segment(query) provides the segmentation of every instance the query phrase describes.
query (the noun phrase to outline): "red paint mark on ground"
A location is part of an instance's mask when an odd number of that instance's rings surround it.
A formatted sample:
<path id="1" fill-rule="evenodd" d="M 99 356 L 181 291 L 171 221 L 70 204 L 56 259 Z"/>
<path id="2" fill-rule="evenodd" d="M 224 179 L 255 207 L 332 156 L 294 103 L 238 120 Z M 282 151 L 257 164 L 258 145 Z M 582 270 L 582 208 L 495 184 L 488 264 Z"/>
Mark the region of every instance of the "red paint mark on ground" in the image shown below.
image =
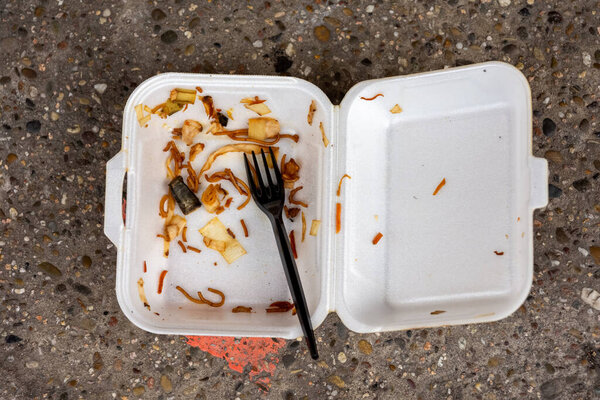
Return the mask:
<path id="1" fill-rule="evenodd" d="M 221 358 L 228 362 L 230 368 L 235 371 L 242 373 L 245 367 L 249 364 L 250 368 L 249 377 L 253 380 L 260 386 L 270 387 L 270 378 L 263 376 L 265 372 L 269 375 L 273 374 L 279 361 L 278 354 L 281 348 L 285 346 L 285 340 L 281 339 L 261 338 L 246 338 L 236 339 L 232 337 L 196 336 L 187 336 L 187 344 L 198 348 L 203 351 L 207 352 L 216 357 Z"/>

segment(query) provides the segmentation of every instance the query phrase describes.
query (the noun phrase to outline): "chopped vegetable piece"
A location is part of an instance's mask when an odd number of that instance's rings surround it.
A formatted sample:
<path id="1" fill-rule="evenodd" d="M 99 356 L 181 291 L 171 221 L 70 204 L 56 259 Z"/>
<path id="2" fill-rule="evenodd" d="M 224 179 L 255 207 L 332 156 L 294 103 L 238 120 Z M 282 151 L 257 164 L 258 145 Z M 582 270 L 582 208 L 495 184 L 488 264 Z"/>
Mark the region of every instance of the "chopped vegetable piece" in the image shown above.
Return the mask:
<path id="1" fill-rule="evenodd" d="M 179 103 L 195 104 L 196 96 L 196 90 L 176 88 L 171 91 L 169 100 Z"/>
<path id="2" fill-rule="evenodd" d="M 189 119 L 185 120 L 181 129 L 181 135 L 182 139 L 187 145 L 191 145 L 193 141 L 194 137 L 202 131 L 202 126 L 199 121 Z"/>
<path id="3" fill-rule="evenodd" d="M 251 313 L 252 311 L 252 307 L 240 306 L 236 306 L 236 307 L 232 309 L 232 313 Z"/>
<path id="4" fill-rule="evenodd" d="M 391 113 L 396 114 L 401 113 L 403 111 L 401 107 L 397 104 L 395 104 L 393 108 L 390 111 Z"/>
<path id="5" fill-rule="evenodd" d="M 291 303 L 287 301 L 276 301 L 278 302 L 273 302 L 266 310 L 267 313 L 286 312 L 291 310 L 294 308 L 294 304 Z"/>
<path id="6" fill-rule="evenodd" d="M 229 108 L 226 112 L 229 119 L 234 120 L 233 115 L 233 108 Z"/>
<path id="7" fill-rule="evenodd" d="M 178 244 L 182 250 L 184 254 L 185 253 L 187 252 L 187 251 L 185 246 L 181 240 L 180 241 L 179 239 Z"/>
<path id="8" fill-rule="evenodd" d="M 204 237 L 203 240 L 204 244 L 209 248 L 217 251 L 220 253 L 224 252 L 226 247 L 226 241 L 218 240 L 211 239 L 207 237 Z"/>
<path id="9" fill-rule="evenodd" d="M 158 288 L 157 293 L 160 294 L 162 293 L 163 286 L 165 277 L 168 271 L 167 270 L 163 270 L 160 275 L 159 278 Z"/>
<path id="10" fill-rule="evenodd" d="M 495 254 L 499 256 L 505 255 L 504 254 L 504 252 L 494 251 Z"/>
<path id="11" fill-rule="evenodd" d="M 197 304 L 205 304 L 204 301 L 197 299 L 194 298 L 190 295 L 182 288 L 180 286 L 176 286 L 176 289 L 182 293 L 187 299 Z"/>
<path id="12" fill-rule="evenodd" d="M 429 313 L 432 315 L 437 315 L 447 312 L 443 310 L 436 310 Z"/>
<path id="13" fill-rule="evenodd" d="M 383 236 L 383 234 L 379 232 L 379 234 L 378 232 L 374 238 L 373 237 L 372 244 L 375 245 L 380 241 L 380 240 Z"/>
<path id="14" fill-rule="evenodd" d="M 289 238 L 290 242 L 291 250 L 294 257 L 296 259 L 298 258 L 296 249 L 295 236 L 294 230 L 291 230 L 289 234 Z"/>
<path id="15" fill-rule="evenodd" d="M 306 235 L 306 218 L 304 216 L 304 211 L 302 211 L 302 242 L 304 242 L 304 238 Z"/>
<path id="16" fill-rule="evenodd" d="M 138 122 L 144 117 L 143 112 L 143 104 L 139 104 L 134 107 L 134 109 L 136 114 L 136 118 L 138 121 Z M 140 125 L 142 125 L 141 122 Z"/>
<path id="17" fill-rule="evenodd" d="M 203 93 L 203 91 L 201 87 L 197 86 L 196 88 L 195 86 L 196 91 L 199 93 Z"/>
<path id="18" fill-rule="evenodd" d="M 250 118 L 248 121 L 248 137 L 253 139 L 264 140 L 268 138 L 272 138 L 277 136 L 280 132 L 280 126 L 279 122 L 275 119 L 266 117 L 260 118 Z"/>
<path id="19" fill-rule="evenodd" d="M 150 312 L 151 310 L 150 306 L 145 295 L 143 278 L 139 278 L 137 282 L 138 293 L 141 300 L 145 308 L 146 307 Z"/>
<path id="20" fill-rule="evenodd" d="M 260 103 L 248 104 L 244 104 L 244 107 L 252 111 L 253 111 L 262 116 L 270 113 L 271 111 L 267 105 L 262 102 Z"/>
<path id="21" fill-rule="evenodd" d="M 149 122 L 151 118 L 151 114 L 149 114 L 147 115 L 138 121 L 140 126 L 144 126 L 147 122 Z"/>
<path id="22" fill-rule="evenodd" d="M 340 232 L 341 228 L 341 215 L 342 207 L 341 203 L 336 203 L 336 234 Z"/>
<path id="23" fill-rule="evenodd" d="M 169 99 L 164 104 L 162 108 L 161 112 L 169 116 L 181 110 L 182 109 L 182 105 L 173 101 Z"/>
<path id="24" fill-rule="evenodd" d="M 245 223 L 243 219 L 241 219 L 240 222 L 244 232 L 244 236 L 247 237 L 248 237 L 248 230 Z"/>
<path id="25" fill-rule="evenodd" d="M 192 145 L 190 149 L 189 156 L 189 161 L 192 162 L 193 162 L 195 158 L 200 152 L 204 150 L 204 144 L 200 143 L 195 143 L 197 144 Z"/>
<path id="26" fill-rule="evenodd" d="M 307 208 L 309 206 L 305 203 L 294 199 L 294 195 L 304 187 L 302 186 L 300 186 L 290 191 L 290 193 L 288 199 L 290 204 L 294 204 L 303 206 L 303 207 Z"/>
<path id="27" fill-rule="evenodd" d="M 170 189 L 173 196 L 182 211 L 186 216 L 201 206 L 200 201 L 191 189 L 183 182 L 183 178 L 180 176 L 176 176 L 169 184 Z"/>
<path id="28" fill-rule="evenodd" d="M 379 93 L 375 95 L 374 96 L 369 98 L 363 97 L 361 96 L 360 98 L 367 101 L 371 101 L 375 99 L 380 96 L 383 97 L 384 97 L 384 95 L 380 93 Z"/>
<path id="29" fill-rule="evenodd" d="M 218 211 L 222 208 L 221 203 L 224 197 L 222 189 L 220 184 L 209 184 L 203 193 L 201 197 L 201 201 L 205 208 L 209 213 L 214 213 Z"/>
<path id="30" fill-rule="evenodd" d="M 434 196 L 437 195 L 437 194 L 446 183 L 446 181 L 444 177 L 441 182 L 440 182 L 436 188 L 433 193 Z"/>
<path id="31" fill-rule="evenodd" d="M 285 160 L 286 155 L 283 155 L 281 161 L 281 168 L 280 168 L 283 181 L 284 181 L 284 188 L 290 189 L 294 187 L 294 183 L 299 179 L 299 173 L 300 167 L 292 157 L 287 163 Z"/>
<path id="32" fill-rule="evenodd" d="M 340 180 L 338 185 L 337 194 L 338 198 L 341 194 L 341 190 L 343 179 L 347 177 L 349 179 L 351 179 L 350 175 L 344 174 Z"/>
<path id="33" fill-rule="evenodd" d="M 312 100 L 310 106 L 309 105 L 309 110 L 307 116 L 307 120 L 308 124 L 312 126 L 314 115 L 316 111 L 317 107 L 317 104 L 315 100 Z"/>
<path id="34" fill-rule="evenodd" d="M 228 123 L 228 117 L 223 114 L 219 112 L 217 114 L 217 118 L 220 124 L 224 127 L 226 127 Z"/>
<path id="35" fill-rule="evenodd" d="M 178 215 L 174 215 L 165 222 L 165 230 L 167 241 L 171 241 L 179 235 L 182 231 L 186 224 L 186 219 Z"/>
<path id="36" fill-rule="evenodd" d="M 231 236 L 227 231 L 227 229 L 217 217 L 214 217 L 208 224 L 203 227 L 200 231 L 204 238 L 205 243 L 207 247 L 212 248 L 220 252 L 227 262 L 230 264 L 243 255 L 247 253 L 238 241 Z M 223 242 L 223 250 L 218 250 L 213 247 L 222 247 L 219 242 Z M 206 243 L 208 239 L 209 244 Z"/>
<path id="37" fill-rule="evenodd" d="M 187 246 L 187 249 L 191 251 L 193 251 L 197 253 L 200 253 L 201 251 L 201 250 L 195 247 L 191 246 Z"/>
<path id="38" fill-rule="evenodd" d="M 312 236 L 317 236 L 318 232 L 321 222 L 320 220 L 312 220 L 309 234 Z"/>
<path id="39" fill-rule="evenodd" d="M 322 134 L 322 140 L 325 148 L 326 147 L 327 147 L 329 143 L 329 141 L 325 133 L 324 126 L 322 122 L 321 121 L 319 126 Z"/>
<path id="40" fill-rule="evenodd" d="M 145 273 L 147 272 L 147 268 L 146 261 L 144 261 L 143 264 L 143 272 Z"/>
<path id="41" fill-rule="evenodd" d="M 209 169 L 217 158 L 222 155 L 231 152 L 243 152 L 250 153 L 253 151 L 257 153 L 262 149 L 268 152 L 268 147 L 251 144 L 231 144 L 222 147 L 217 150 L 210 155 L 205 163 L 201 169 L 198 175 L 201 176 Z M 273 151 L 277 159 L 278 147 L 272 147 Z M 270 164 L 271 158 L 267 157 L 267 162 L 272 169 L 272 165 Z"/>
<path id="42" fill-rule="evenodd" d="M 212 302 L 204 298 L 201 292 L 199 290 L 198 295 L 201 301 L 202 301 L 206 304 L 212 307 L 220 307 L 224 304 L 225 300 L 225 295 L 220 291 L 212 288 L 208 288 L 208 292 L 209 291 L 218 295 L 222 298 L 219 302 Z"/>

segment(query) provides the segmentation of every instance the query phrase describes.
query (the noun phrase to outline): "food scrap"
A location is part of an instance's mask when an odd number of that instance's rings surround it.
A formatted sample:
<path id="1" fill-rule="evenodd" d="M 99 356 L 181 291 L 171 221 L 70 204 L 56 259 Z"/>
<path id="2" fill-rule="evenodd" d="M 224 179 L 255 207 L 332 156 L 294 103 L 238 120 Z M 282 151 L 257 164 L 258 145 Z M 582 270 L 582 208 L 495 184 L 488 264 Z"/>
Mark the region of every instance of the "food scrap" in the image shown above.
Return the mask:
<path id="1" fill-rule="evenodd" d="M 266 310 L 267 313 L 274 313 L 287 312 L 293 309 L 294 308 L 293 304 L 287 301 L 276 301 L 278 302 L 273 302 Z"/>
<path id="2" fill-rule="evenodd" d="M 325 148 L 326 147 L 327 147 L 329 143 L 329 141 L 325 133 L 324 127 L 322 122 L 320 122 L 320 130 L 322 134 L 322 140 Z"/>
<path id="3" fill-rule="evenodd" d="M 187 252 L 186 248 L 184 244 L 180 239 L 178 242 L 178 244 L 182 250 L 183 253 L 186 253 Z"/>
<path id="4" fill-rule="evenodd" d="M 252 307 L 241 306 L 237 306 L 232 309 L 232 313 L 251 313 L 252 311 Z"/>
<path id="5" fill-rule="evenodd" d="M 221 253 L 225 260 L 230 264 L 246 253 L 245 249 L 241 245 L 240 243 L 227 232 L 227 229 L 217 217 L 215 217 L 206 225 L 198 231 L 204 236 L 204 242 L 206 246 Z"/>
<path id="6" fill-rule="evenodd" d="M 197 304 L 206 304 L 201 300 L 197 299 L 188 294 L 184 289 L 179 286 L 176 286 L 176 289 L 182 293 L 187 299 Z"/>
<path id="7" fill-rule="evenodd" d="M 226 110 L 227 115 L 229 119 L 234 120 L 233 115 L 233 108 L 228 108 L 230 109 Z"/>
<path id="8" fill-rule="evenodd" d="M 212 307 L 220 307 L 224 304 L 225 300 L 225 295 L 220 291 L 216 289 L 210 288 L 208 288 L 208 291 L 216 294 L 220 296 L 221 300 L 218 302 L 214 302 L 210 301 L 205 298 L 204 297 L 200 291 L 197 292 L 198 296 L 202 302 L 203 301 L 206 304 Z"/>
<path id="9" fill-rule="evenodd" d="M 250 191 L 248 187 L 245 182 L 233 174 L 233 172 L 227 168 L 223 171 L 217 172 L 211 175 L 212 176 L 205 175 L 206 180 L 211 183 L 215 183 L 221 180 L 228 180 L 240 194 L 244 195 L 248 198 L 239 206 L 236 208 L 239 210 L 243 209 L 247 205 L 250 200 Z"/>
<path id="10" fill-rule="evenodd" d="M 344 174 L 340 179 L 338 186 L 337 193 L 338 198 L 341 194 L 341 190 L 343 179 L 346 178 L 351 179 L 351 176 Z"/>
<path id="11" fill-rule="evenodd" d="M 341 228 L 341 215 L 342 207 L 341 203 L 336 203 L 336 234 L 340 232 Z"/>
<path id="12" fill-rule="evenodd" d="M 432 315 L 437 315 L 447 312 L 443 310 L 436 310 L 429 313 Z"/>
<path id="13" fill-rule="evenodd" d="M 220 203 L 226 198 L 227 192 L 222 189 L 220 184 L 209 184 L 203 193 L 201 197 L 201 202 L 204 206 L 207 212 L 212 213 L 220 214 L 225 209 Z"/>
<path id="14" fill-rule="evenodd" d="M 181 138 L 186 145 L 192 145 L 194 137 L 202 131 L 203 127 L 199 122 L 194 120 L 189 119 L 184 121 L 182 128 L 180 128 Z"/>
<path id="15" fill-rule="evenodd" d="M 402 112 L 403 111 L 401 107 L 397 104 L 395 104 L 393 108 L 389 111 L 393 114 L 397 114 Z"/>
<path id="16" fill-rule="evenodd" d="M 360 97 L 362 100 L 371 101 L 375 99 L 380 96 L 383 97 L 385 96 L 381 93 L 379 93 L 375 95 L 374 96 L 369 98 L 363 97 L 362 96 Z"/>
<path id="17" fill-rule="evenodd" d="M 256 96 L 253 98 L 245 98 L 240 101 L 243 103 L 245 108 L 249 109 L 249 110 L 253 111 L 262 116 L 270 113 L 272 111 L 263 103 L 267 100 L 261 100 Z"/>
<path id="18" fill-rule="evenodd" d="M 260 153 L 260 149 L 267 151 L 269 147 L 252 144 L 229 144 L 231 145 L 226 145 L 220 148 L 211 154 L 197 175 L 201 176 L 207 171 L 208 171 L 214 162 L 218 157 L 231 152 L 240 152 L 253 153 L 251 152 Z M 273 147 L 272 149 L 277 159 L 277 157 L 279 148 Z M 273 166 L 269 163 L 271 159 L 269 158 L 267 159 L 270 169 Z"/>
<path id="19" fill-rule="evenodd" d="M 144 126 L 150 121 L 151 117 L 151 113 L 148 114 L 144 116 L 143 114 L 144 108 L 142 104 L 139 104 L 134 107 L 134 109 L 136 113 L 136 117 L 139 124 L 139 126 Z"/>
<path id="20" fill-rule="evenodd" d="M 446 181 L 444 177 L 441 182 L 440 182 L 436 188 L 433 193 L 433 196 L 437 195 L 437 194 L 446 183 Z"/>
<path id="21" fill-rule="evenodd" d="M 138 293 L 141 301 L 146 308 L 150 311 L 151 311 L 150 306 L 145 295 L 143 278 L 139 278 L 137 282 Z"/>
<path id="22" fill-rule="evenodd" d="M 281 169 L 280 167 L 282 177 L 284 184 L 284 188 L 289 189 L 293 188 L 295 183 L 299 178 L 299 173 L 300 167 L 293 158 L 286 162 L 286 155 L 283 155 L 281 159 Z"/>
<path id="23" fill-rule="evenodd" d="M 380 240 L 383 236 L 383 234 L 379 232 L 379 234 L 378 232 L 374 238 L 373 237 L 372 244 L 375 245 L 380 241 Z"/>
<path id="24" fill-rule="evenodd" d="M 300 186 L 290 191 L 288 198 L 289 203 L 292 204 L 299 205 L 306 208 L 309 206 L 307 204 L 301 201 L 297 200 L 294 199 L 294 195 L 304 187 L 302 186 Z"/>
<path id="25" fill-rule="evenodd" d="M 191 246 L 187 246 L 187 249 L 194 252 L 199 253 L 201 252 L 201 250 L 195 247 Z"/>
<path id="26" fill-rule="evenodd" d="M 182 238 L 183 242 L 187 242 L 187 226 L 185 226 L 182 231 Z"/>
<path id="27" fill-rule="evenodd" d="M 246 225 L 243 219 L 241 219 L 240 222 L 244 232 L 244 236 L 247 237 L 248 237 L 249 233 L 248 235 L 248 230 Z"/>
<path id="28" fill-rule="evenodd" d="M 304 242 L 305 238 L 306 230 L 306 221 L 304 212 L 302 211 L 301 217 L 302 223 L 302 231 L 301 242 Z"/>
<path id="29" fill-rule="evenodd" d="M 143 272 L 145 273 L 147 272 L 147 268 L 146 261 L 144 261 L 143 264 Z"/>
<path id="30" fill-rule="evenodd" d="M 294 259 L 296 259 L 298 258 L 296 249 L 295 236 L 294 230 L 291 230 L 289 234 L 289 238 L 291 250 L 294 257 Z"/>
<path id="31" fill-rule="evenodd" d="M 248 128 L 247 132 L 248 138 L 264 141 L 267 139 L 276 138 L 280 133 L 280 127 L 279 123 L 276 119 L 265 117 L 258 118 L 250 118 L 248 121 Z"/>
<path id="32" fill-rule="evenodd" d="M 295 207 L 293 208 L 288 208 L 287 205 L 284 205 L 284 211 L 287 218 L 291 220 L 297 216 L 300 211 L 300 208 Z"/>
<path id="33" fill-rule="evenodd" d="M 499 256 L 505 255 L 504 254 L 504 252 L 503 251 L 499 252 L 500 251 L 494 251 L 495 254 Z"/>
<path id="34" fill-rule="evenodd" d="M 168 271 L 167 270 L 163 270 L 160 275 L 159 277 L 159 281 L 158 286 L 157 293 L 160 294 L 162 293 L 164 281 L 166 275 Z"/>
<path id="35" fill-rule="evenodd" d="M 316 111 L 317 107 L 316 101 L 314 100 L 312 100 L 310 106 L 309 105 L 309 110 L 307 116 L 307 120 L 308 124 L 312 126 L 314 115 Z"/>
<path id="36" fill-rule="evenodd" d="M 318 232 L 321 222 L 320 220 L 312 220 L 309 234 L 312 236 L 317 236 Z"/>

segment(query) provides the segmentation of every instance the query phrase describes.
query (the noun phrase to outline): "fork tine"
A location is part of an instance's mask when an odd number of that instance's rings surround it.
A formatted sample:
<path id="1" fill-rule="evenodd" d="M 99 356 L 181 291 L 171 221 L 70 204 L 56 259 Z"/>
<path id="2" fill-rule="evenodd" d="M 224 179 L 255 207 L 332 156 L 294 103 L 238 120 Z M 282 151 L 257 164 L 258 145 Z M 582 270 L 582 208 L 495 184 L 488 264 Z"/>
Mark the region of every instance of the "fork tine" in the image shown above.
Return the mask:
<path id="1" fill-rule="evenodd" d="M 275 171 L 275 175 L 277 182 L 278 189 L 281 189 L 283 185 L 283 182 L 281 174 L 275 157 L 273 152 L 272 147 L 269 147 L 269 151 L 274 171 Z"/>
<path id="2" fill-rule="evenodd" d="M 273 187 L 273 184 L 270 171 L 268 165 L 266 157 L 264 152 L 262 148 L 261 147 L 261 152 L 264 168 L 266 172 L 267 179 L 269 187 Z"/>
<path id="3" fill-rule="evenodd" d="M 266 188 L 263 182 L 263 180 L 261 176 L 260 170 L 255 153 L 256 152 L 252 151 L 252 156 L 254 165 L 256 172 L 256 177 L 261 191 L 261 195 L 266 192 Z"/>
<path id="4" fill-rule="evenodd" d="M 252 196 L 256 196 L 256 191 L 255 182 L 252 174 L 250 170 L 249 162 L 248 161 L 245 152 L 244 155 L 244 162 L 247 176 L 248 184 L 249 184 L 252 195 Z"/>

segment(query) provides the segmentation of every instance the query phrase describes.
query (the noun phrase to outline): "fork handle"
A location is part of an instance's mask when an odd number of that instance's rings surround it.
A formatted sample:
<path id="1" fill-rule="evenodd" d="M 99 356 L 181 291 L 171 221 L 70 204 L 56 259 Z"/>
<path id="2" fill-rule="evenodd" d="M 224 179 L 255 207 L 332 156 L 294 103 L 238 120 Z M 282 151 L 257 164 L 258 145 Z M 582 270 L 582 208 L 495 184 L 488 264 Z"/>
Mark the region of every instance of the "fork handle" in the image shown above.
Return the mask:
<path id="1" fill-rule="evenodd" d="M 310 354 L 313 359 L 318 359 L 318 352 L 309 312 L 300 279 L 295 262 L 286 230 L 283 221 L 282 216 L 270 218 L 273 227 L 278 248 L 291 294 L 302 329 L 305 336 Z"/>

